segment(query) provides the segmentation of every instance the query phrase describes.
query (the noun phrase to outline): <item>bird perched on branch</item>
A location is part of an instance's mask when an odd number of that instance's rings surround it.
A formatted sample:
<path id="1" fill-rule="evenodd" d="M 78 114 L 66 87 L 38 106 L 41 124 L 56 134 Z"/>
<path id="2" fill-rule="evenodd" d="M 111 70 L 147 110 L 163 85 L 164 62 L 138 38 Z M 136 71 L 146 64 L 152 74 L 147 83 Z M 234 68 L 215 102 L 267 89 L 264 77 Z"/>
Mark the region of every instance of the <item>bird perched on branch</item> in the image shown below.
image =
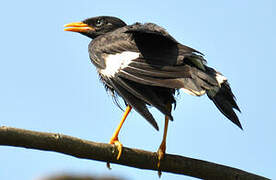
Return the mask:
<path id="1" fill-rule="evenodd" d="M 158 168 L 160 165 L 160 161 L 164 156 L 166 148 L 166 139 L 168 124 L 169 120 L 173 120 L 171 113 L 172 105 L 176 103 L 175 98 L 175 91 L 182 90 L 186 93 L 196 96 L 201 96 L 205 94 L 212 100 L 221 113 L 240 128 L 242 127 L 236 114 L 233 109 L 240 110 L 235 101 L 235 98 L 227 81 L 227 78 L 213 68 L 207 66 L 203 54 L 196 50 L 187 46 L 183 45 L 173 38 L 164 28 L 152 23 L 136 23 L 132 25 L 128 25 L 119 18 L 107 16 L 100 16 L 87 19 L 81 22 L 67 24 L 65 31 L 69 31 L 78 32 L 92 39 L 88 47 L 90 59 L 95 66 L 103 83 L 107 89 L 123 98 L 127 106 L 126 110 L 118 127 L 110 140 L 110 144 L 115 144 L 118 149 L 117 159 L 121 157 L 122 145 L 118 139 L 119 132 L 129 112 L 133 108 L 141 115 L 158 131 L 158 125 L 154 118 L 148 109 L 148 105 L 156 108 L 165 115 L 165 125 L 163 139 L 158 150 Z"/>

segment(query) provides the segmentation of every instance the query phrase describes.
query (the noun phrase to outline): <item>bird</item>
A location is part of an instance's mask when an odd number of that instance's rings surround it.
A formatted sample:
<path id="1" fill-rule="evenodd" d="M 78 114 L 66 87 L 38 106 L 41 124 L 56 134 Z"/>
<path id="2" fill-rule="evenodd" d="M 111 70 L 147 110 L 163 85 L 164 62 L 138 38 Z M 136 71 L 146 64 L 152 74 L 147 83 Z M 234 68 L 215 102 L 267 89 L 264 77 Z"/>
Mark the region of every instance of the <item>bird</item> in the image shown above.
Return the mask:
<path id="1" fill-rule="evenodd" d="M 175 98 L 179 91 L 195 96 L 201 96 L 206 94 L 222 114 L 241 129 L 243 129 L 238 117 L 234 109 L 240 112 L 236 99 L 231 89 L 227 79 L 223 74 L 213 68 L 209 67 L 202 53 L 192 48 L 182 44 L 174 38 L 162 27 L 153 23 L 136 23 L 128 25 L 122 20 L 116 17 L 110 16 L 97 16 L 78 22 L 71 23 L 64 25 L 66 31 L 77 32 L 92 39 L 88 46 L 88 50 L 91 61 L 95 66 L 100 78 L 103 83 L 106 90 L 110 92 L 115 97 L 121 97 L 126 105 L 126 109 L 118 126 L 111 138 L 109 143 L 114 145 L 118 148 L 117 160 L 121 155 L 123 146 L 118 137 L 121 128 L 132 108 L 148 121 L 156 130 L 160 130 L 154 116 L 148 110 L 149 107 L 154 107 L 160 111 L 165 117 L 164 131 L 162 141 L 157 151 L 158 162 L 156 166 L 160 167 L 160 162 L 164 158 L 166 151 L 166 140 L 169 120 L 173 120 L 172 110 L 176 105 L 176 100 Z"/>

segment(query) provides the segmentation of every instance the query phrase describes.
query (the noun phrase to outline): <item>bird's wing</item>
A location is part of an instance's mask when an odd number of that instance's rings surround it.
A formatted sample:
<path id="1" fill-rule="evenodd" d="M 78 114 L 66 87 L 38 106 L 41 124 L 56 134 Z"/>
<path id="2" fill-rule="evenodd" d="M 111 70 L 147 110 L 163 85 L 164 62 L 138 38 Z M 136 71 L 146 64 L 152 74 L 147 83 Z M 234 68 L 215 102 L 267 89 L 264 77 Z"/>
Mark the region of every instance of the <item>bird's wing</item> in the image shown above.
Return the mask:
<path id="1" fill-rule="evenodd" d="M 135 42 L 143 58 L 135 59 L 127 66 L 120 71 L 119 75 L 127 79 L 140 83 L 155 86 L 171 88 L 182 89 L 187 93 L 199 96 L 207 93 L 209 98 L 213 101 L 220 111 L 230 120 L 235 124 L 242 129 L 241 125 L 236 114 L 233 109 L 240 111 L 235 101 L 235 98 L 227 81 L 226 77 L 215 70 L 205 65 L 206 63 L 201 53 L 191 48 L 180 44 L 173 38 L 162 28 L 154 24 L 146 24 L 144 25 L 138 24 L 133 26 L 129 32 L 133 34 Z"/>
<path id="2" fill-rule="evenodd" d="M 125 32 L 134 34 L 136 40 L 146 40 L 146 43 L 149 39 L 152 43 L 157 43 L 158 41 L 157 42 L 158 37 L 163 39 L 165 41 L 170 44 L 179 44 L 177 40 L 176 40 L 163 28 L 153 23 L 147 23 L 143 24 L 139 23 L 137 23 L 126 27 L 126 31 Z M 189 53 L 194 52 L 203 55 L 202 53 L 194 49 L 184 45 L 181 46 L 182 53 L 189 52 Z"/>
<path id="3" fill-rule="evenodd" d="M 203 90 L 218 84 L 215 78 L 207 74 L 208 70 L 205 65 L 205 61 L 200 52 L 197 51 L 191 48 L 180 44 L 161 27 L 151 23 L 145 24 L 136 24 L 129 26 L 125 33 L 132 33 L 133 41 L 132 46 L 136 46 L 136 48 L 140 54 L 139 57 L 129 60 L 120 69 L 117 74 L 119 76 L 138 83 L 147 85 L 178 89 L 183 88 L 193 92 L 194 95 L 202 95 Z M 136 49 L 132 47 L 129 49 Z"/>
<path id="4" fill-rule="evenodd" d="M 106 68 L 99 71 L 115 90 L 131 105 L 157 129 L 156 122 L 149 113 L 145 105 L 147 104 L 155 107 L 172 119 L 171 113 L 166 106 L 166 100 L 158 96 L 156 88 L 162 89 L 163 92 L 168 92 L 163 95 L 172 97 L 175 89 L 183 89 L 187 92 L 193 95 L 200 95 L 204 94 L 206 89 L 209 89 L 213 86 L 218 84 L 214 77 L 207 74 L 208 70 L 205 65 L 205 60 L 199 52 L 186 46 L 180 44 L 174 39 L 162 28 L 154 24 L 135 24 L 123 29 L 125 31 L 115 32 L 111 37 L 117 41 L 108 40 L 109 46 L 104 46 L 108 55 L 105 58 Z M 175 103 L 174 99 L 170 98 L 170 103 Z"/>

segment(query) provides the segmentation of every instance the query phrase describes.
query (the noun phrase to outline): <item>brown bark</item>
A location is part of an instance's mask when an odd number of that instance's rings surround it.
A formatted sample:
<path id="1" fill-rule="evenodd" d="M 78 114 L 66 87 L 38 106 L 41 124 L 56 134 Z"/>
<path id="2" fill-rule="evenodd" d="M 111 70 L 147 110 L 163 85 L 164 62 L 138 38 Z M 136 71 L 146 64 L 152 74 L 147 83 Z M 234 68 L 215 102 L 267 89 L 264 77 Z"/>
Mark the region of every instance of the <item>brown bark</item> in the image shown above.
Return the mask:
<path id="1" fill-rule="evenodd" d="M 88 159 L 119 164 L 142 169 L 158 170 L 157 167 L 157 156 L 155 152 L 151 152 L 135 149 L 124 147 L 123 150 L 122 155 L 119 160 L 116 160 L 117 150 L 114 146 L 102 143 L 98 143 L 64 135 L 55 133 L 51 133 L 39 132 L 3 126 L 4 127 L 0 127 L 0 145 L 14 146 L 41 150 L 58 152 L 80 158 Z M 164 159 L 161 162 L 160 168 L 163 172 L 167 172 L 186 175 L 203 179 L 246 180 L 251 180 L 256 179 L 265 180 L 266 178 L 234 168 L 210 162 L 176 155 L 166 154 Z"/>

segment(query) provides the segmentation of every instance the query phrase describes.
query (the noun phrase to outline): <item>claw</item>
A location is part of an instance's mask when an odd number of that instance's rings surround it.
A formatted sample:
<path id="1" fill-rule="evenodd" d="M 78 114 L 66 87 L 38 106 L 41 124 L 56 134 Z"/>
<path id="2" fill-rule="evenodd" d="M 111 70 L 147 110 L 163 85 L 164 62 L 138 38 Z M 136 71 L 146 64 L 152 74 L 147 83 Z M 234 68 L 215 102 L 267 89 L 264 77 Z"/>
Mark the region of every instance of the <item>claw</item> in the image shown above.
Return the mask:
<path id="1" fill-rule="evenodd" d="M 158 174 L 159 178 L 161 177 L 162 173 L 160 169 L 161 160 L 164 158 L 166 149 L 166 143 L 167 142 L 163 141 L 160 146 L 157 152 L 157 156 L 158 160 L 157 165 L 158 170 Z"/>
<path id="2" fill-rule="evenodd" d="M 118 154 L 116 158 L 118 161 L 120 157 L 122 153 L 122 151 L 123 145 L 119 142 L 118 137 L 114 137 L 116 138 L 111 138 L 110 142 L 108 143 L 110 144 L 114 144 L 116 147 L 118 151 Z"/>
<path id="3" fill-rule="evenodd" d="M 166 145 L 162 143 L 159 148 L 157 152 L 158 160 L 157 166 L 159 170 L 160 167 L 160 162 L 164 157 L 166 149 Z"/>
<path id="4" fill-rule="evenodd" d="M 109 143 L 110 144 L 114 144 L 116 147 L 118 151 L 118 154 L 116 158 L 118 161 L 120 157 L 121 157 L 123 145 L 119 142 L 118 137 L 112 137 Z M 111 170 L 111 167 L 109 162 L 108 161 L 106 165 L 109 170 Z"/>
<path id="5" fill-rule="evenodd" d="M 157 156 L 158 160 L 157 165 L 158 173 L 158 177 L 160 178 L 162 174 L 162 172 L 160 168 L 161 160 L 164 159 L 165 154 L 166 150 L 166 141 L 162 141 L 162 142 L 159 147 L 157 151 Z"/>

